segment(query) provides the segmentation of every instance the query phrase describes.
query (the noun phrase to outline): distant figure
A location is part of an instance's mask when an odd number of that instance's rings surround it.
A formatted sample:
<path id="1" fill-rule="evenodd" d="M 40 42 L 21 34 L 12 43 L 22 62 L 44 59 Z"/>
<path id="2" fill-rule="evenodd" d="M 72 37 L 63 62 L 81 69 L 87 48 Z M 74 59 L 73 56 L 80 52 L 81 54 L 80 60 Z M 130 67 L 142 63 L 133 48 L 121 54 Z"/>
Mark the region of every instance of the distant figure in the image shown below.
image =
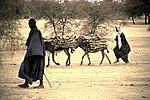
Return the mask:
<path id="1" fill-rule="evenodd" d="M 35 19 L 30 19 L 28 24 L 31 29 L 30 33 L 29 34 L 28 38 L 26 42 L 27 49 L 23 62 L 21 64 L 18 76 L 20 78 L 25 79 L 25 83 L 23 84 L 17 85 L 20 87 L 25 88 L 29 87 L 29 84 L 32 85 L 32 82 L 35 81 L 40 80 L 40 84 L 35 88 L 44 88 L 43 81 L 44 68 L 45 58 L 45 49 L 43 41 L 41 32 L 40 31 L 36 26 L 36 22 Z"/>
<path id="2" fill-rule="evenodd" d="M 124 34 L 121 29 L 121 26 L 117 25 L 119 26 L 116 26 L 116 30 L 117 34 L 115 39 L 116 43 L 116 45 L 114 49 L 113 50 L 116 57 L 116 61 L 113 63 L 115 63 L 119 62 L 119 58 L 123 58 L 122 59 L 125 63 L 129 63 L 128 56 L 128 55 L 131 50 L 129 45 Z"/>

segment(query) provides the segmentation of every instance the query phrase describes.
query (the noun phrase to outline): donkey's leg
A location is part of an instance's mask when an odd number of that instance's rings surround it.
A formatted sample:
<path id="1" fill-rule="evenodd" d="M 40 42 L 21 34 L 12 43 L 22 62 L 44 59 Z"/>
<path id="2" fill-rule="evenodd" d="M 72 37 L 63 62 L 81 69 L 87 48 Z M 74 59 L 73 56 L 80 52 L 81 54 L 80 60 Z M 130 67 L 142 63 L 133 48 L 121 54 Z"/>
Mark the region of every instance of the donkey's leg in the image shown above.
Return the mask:
<path id="1" fill-rule="evenodd" d="M 70 57 L 69 48 L 65 49 L 64 50 L 64 51 L 68 57 L 66 61 L 66 66 L 69 66 L 70 64 Z"/>
<path id="2" fill-rule="evenodd" d="M 52 61 L 57 65 L 61 65 L 59 63 L 55 62 L 54 55 L 54 48 L 52 51 Z"/>
<path id="3" fill-rule="evenodd" d="M 89 65 L 88 63 L 89 66 L 91 63 L 90 58 L 88 53 L 87 52 L 87 57 L 89 61 Z"/>
<path id="4" fill-rule="evenodd" d="M 102 57 L 100 64 L 102 64 L 103 61 L 105 56 L 104 55 L 104 50 L 101 51 Z"/>
<path id="5" fill-rule="evenodd" d="M 109 62 L 110 65 L 111 63 L 111 62 L 107 54 L 104 52 L 104 54 L 108 60 Z"/>
<path id="6" fill-rule="evenodd" d="M 46 55 L 48 55 L 44 57 L 47 57 L 48 64 L 46 66 L 47 68 L 50 64 L 50 52 L 46 52 Z"/>
<path id="7" fill-rule="evenodd" d="M 83 60 L 85 56 L 86 54 L 87 56 L 87 52 L 86 51 L 82 57 L 80 65 L 84 64 L 83 63 Z"/>
<path id="8" fill-rule="evenodd" d="M 48 64 L 45 66 L 48 67 L 50 63 L 50 56 L 48 54 Z"/>

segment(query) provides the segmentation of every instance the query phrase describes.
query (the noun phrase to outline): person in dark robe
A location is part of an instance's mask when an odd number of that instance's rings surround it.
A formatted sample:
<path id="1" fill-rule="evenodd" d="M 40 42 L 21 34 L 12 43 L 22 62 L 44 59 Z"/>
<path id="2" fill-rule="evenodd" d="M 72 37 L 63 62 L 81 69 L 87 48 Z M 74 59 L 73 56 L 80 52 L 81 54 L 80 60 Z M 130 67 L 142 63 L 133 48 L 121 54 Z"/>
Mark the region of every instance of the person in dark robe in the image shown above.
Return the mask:
<path id="1" fill-rule="evenodd" d="M 40 31 L 36 26 L 36 22 L 35 19 L 30 19 L 28 25 L 29 23 L 29 26 L 31 30 L 27 39 L 26 44 L 27 48 L 25 56 L 23 62 L 21 64 L 18 75 L 19 78 L 25 79 L 25 83 L 17 86 L 25 88 L 29 87 L 29 84 L 32 85 L 32 82 L 39 80 L 40 80 L 40 84 L 35 88 L 44 88 L 43 81 L 44 70 L 45 62 L 45 49 L 43 40 L 42 35 Z"/>
<path id="2" fill-rule="evenodd" d="M 120 62 L 119 61 L 119 59 L 122 58 L 122 59 L 126 64 L 129 63 L 128 55 L 131 50 L 129 45 L 124 34 L 121 29 L 121 26 L 117 25 L 119 26 L 115 26 L 117 27 L 115 28 L 117 33 L 115 40 L 116 41 L 116 45 L 114 49 L 113 50 L 116 57 L 116 61 L 114 63 Z"/>

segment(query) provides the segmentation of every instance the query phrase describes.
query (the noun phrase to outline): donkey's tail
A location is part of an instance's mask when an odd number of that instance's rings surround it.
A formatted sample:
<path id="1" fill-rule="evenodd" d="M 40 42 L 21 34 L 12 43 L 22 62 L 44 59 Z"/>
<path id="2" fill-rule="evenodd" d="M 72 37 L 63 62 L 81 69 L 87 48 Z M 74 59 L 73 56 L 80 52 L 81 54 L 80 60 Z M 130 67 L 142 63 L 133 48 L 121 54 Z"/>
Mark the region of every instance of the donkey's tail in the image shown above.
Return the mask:
<path id="1" fill-rule="evenodd" d="M 72 54 L 75 50 L 75 48 L 71 48 L 71 52 Z"/>
<path id="2" fill-rule="evenodd" d="M 107 53 L 109 53 L 108 47 L 107 49 L 106 47 Z"/>

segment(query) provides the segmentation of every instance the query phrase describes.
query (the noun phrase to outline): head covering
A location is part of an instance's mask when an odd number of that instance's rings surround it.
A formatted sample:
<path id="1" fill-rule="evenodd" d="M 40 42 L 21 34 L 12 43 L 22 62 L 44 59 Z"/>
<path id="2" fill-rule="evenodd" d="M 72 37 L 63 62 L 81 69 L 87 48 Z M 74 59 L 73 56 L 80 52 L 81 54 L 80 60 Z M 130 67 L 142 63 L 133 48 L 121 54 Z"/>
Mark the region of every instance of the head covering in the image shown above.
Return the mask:
<path id="1" fill-rule="evenodd" d="M 119 49 L 120 49 L 122 45 L 121 42 L 121 37 L 120 36 L 122 32 L 121 26 L 119 24 L 118 26 L 117 24 L 116 29 L 118 40 L 118 45 Z"/>
<path id="2" fill-rule="evenodd" d="M 122 29 L 120 25 L 117 25 L 116 28 L 116 32 L 120 34 L 122 33 Z"/>

